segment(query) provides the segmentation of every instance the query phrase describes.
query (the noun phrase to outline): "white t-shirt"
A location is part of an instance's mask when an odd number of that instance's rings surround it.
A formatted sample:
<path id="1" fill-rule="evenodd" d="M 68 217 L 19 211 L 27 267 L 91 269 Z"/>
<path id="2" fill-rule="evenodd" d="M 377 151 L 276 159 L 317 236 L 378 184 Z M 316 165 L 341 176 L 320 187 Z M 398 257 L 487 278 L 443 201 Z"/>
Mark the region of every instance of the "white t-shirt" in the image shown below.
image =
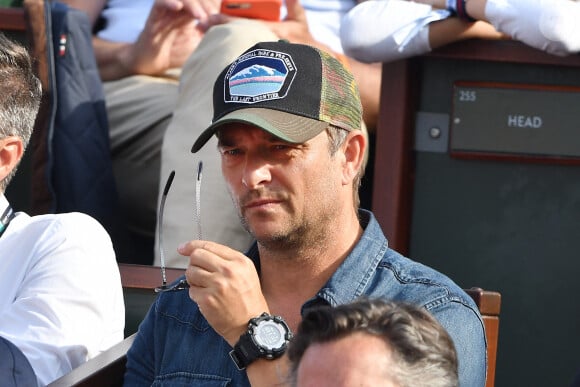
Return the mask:
<path id="1" fill-rule="evenodd" d="M 155 0 L 109 0 L 106 7 L 103 11 L 101 16 L 105 19 L 105 26 L 97 35 L 99 38 L 116 42 L 135 42 L 144 26 L 153 4 Z"/>
<path id="2" fill-rule="evenodd" d="M 117 262 L 109 235 L 97 221 L 87 215 L 79 213 L 40 215 L 32 217 L 24 213 L 17 213 L 0 239 L 0 335 L 10 341 L 22 351 L 29 361 L 37 376 L 39 385 L 45 385 L 65 374 L 106 349 L 123 340 L 125 320 L 123 293 Z M 4 195 L 0 195 L 0 213 L 9 205 Z"/>

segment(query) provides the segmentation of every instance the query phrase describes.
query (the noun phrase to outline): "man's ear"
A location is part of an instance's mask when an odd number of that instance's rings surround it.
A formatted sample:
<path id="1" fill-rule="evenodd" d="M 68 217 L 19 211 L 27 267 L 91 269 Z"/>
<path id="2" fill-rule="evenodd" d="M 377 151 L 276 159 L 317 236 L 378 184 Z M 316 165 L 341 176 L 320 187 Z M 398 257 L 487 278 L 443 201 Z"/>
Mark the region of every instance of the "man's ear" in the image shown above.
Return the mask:
<path id="1" fill-rule="evenodd" d="M 4 180 L 12 171 L 18 164 L 22 157 L 24 150 L 24 146 L 21 138 L 17 136 L 9 136 L 0 140 L 0 180 Z"/>
<path id="2" fill-rule="evenodd" d="M 350 131 L 343 144 L 345 166 L 343 174 L 343 184 L 347 184 L 351 183 L 359 172 L 366 160 L 366 154 L 368 143 L 367 138 L 362 130 L 355 131 Z"/>

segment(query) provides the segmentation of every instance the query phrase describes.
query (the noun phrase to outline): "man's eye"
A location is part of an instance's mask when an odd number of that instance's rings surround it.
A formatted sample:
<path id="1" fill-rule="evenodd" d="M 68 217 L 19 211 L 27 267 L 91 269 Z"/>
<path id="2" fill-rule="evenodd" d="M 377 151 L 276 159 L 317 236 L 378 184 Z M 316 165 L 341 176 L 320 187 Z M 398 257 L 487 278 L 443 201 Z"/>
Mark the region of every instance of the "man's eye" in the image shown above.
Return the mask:
<path id="1" fill-rule="evenodd" d="M 226 156 L 233 156 L 238 155 L 242 152 L 238 149 L 224 149 L 223 151 L 222 149 L 222 154 Z"/>

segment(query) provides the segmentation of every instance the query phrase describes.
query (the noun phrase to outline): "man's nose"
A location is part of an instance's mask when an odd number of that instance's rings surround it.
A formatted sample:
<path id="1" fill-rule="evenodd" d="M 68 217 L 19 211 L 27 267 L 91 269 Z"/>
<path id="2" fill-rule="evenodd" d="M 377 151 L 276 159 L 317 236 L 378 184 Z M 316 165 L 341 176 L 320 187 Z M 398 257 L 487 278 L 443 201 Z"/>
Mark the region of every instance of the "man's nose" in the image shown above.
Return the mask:
<path id="1" fill-rule="evenodd" d="M 246 160 L 243 173 L 242 180 L 243 185 L 250 189 L 253 189 L 271 180 L 271 165 L 263 159 L 259 157 L 255 157 L 249 156 Z"/>

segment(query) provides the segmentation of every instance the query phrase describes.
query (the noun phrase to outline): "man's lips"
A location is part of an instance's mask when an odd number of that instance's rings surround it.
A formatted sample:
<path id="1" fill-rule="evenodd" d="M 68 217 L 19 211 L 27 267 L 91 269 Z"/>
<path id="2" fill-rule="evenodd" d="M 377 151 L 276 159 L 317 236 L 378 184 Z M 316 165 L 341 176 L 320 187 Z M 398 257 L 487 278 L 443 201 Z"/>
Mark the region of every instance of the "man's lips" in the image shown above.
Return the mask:
<path id="1" fill-rule="evenodd" d="M 248 209 L 262 207 L 272 204 L 277 204 L 281 202 L 281 200 L 277 199 L 268 199 L 264 198 L 266 199 L 255 199 L 250 201 L 243 204 L 243 209 Z"/>

